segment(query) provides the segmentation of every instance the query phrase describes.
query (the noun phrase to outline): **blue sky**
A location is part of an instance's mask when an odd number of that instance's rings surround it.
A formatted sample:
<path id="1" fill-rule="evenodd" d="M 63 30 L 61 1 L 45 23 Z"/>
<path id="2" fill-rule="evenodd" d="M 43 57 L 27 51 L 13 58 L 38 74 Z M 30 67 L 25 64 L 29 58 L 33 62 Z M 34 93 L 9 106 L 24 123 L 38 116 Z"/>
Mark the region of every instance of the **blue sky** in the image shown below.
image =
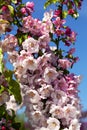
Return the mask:
<path id="1" fill-rule="evenodd" d="M 87 110 L 87 100 L 86 102 L 87 98 L 87 58 L 86 60 L 87 52 L 87 0 L 83 0 L 83 2 L 82 9 L 79 11 L 80 17 L 76 20 L 69 19 L 67 22 L 67 26 L 68 24 L 72 29 L 72 30 L 76 31 L 78 35 L 77 37 L 76 46 L 75 44 L 76 52 L 76 56 L 79 56 L 80 60 L 79 59 L 78 63 L 76 63 L 71 71 L 72 72 L 78 75 L 81 75 L 82 76 L 82 80 L 79 86 L 80 93 L 79 94 L 81 102 L 81 103 L 83 106 L 83 110 Z M 41 19 L 43 16 L 44 11 L 43 8 L 44 2 L 47 0 L 31 0 L 29 1 L 33 1 L 35 4 L 35 8 L 34 17 L 38 18 L 37 17 Z M 24 0 L 24 2 L 27 2 L 28 0 Z M 51 9 L 51 6 L 50 7 Z"/>

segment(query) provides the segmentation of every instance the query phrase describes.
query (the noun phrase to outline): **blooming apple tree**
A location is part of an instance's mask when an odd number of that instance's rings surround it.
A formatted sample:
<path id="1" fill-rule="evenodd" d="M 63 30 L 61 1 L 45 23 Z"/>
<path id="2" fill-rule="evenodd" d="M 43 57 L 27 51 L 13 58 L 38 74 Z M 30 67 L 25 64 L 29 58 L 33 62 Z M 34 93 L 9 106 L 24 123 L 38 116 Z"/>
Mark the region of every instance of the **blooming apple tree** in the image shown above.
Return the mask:
<path id="1" fill-rule="evenodd" d="M 30 130 L 80 130 L 81 123 L 80 122 L 81 112 L 81 108 L 80 101 L 78 95 L 78 86 L 80 82 L 81 76 L 78 76 L 73 73 L 70 73 L 70 68 L 72 68 L 74 64 L 79 59 L 72 54 L 75 52 L 75 48 L 73 46 L 76 40 L 76 34 L 67 24 L 67 17 L 71 17 L 76 19 L 79 15 L 77 10 L 81 8 L 82 0 L 47 0 L 45 3 L 44 8 L 52 4 L 56 5 L 55 10 L 50 10 L 49 12 L 45 12 L 42 20 L 33 17 L 32 14 L 34 10 L 34 3 L 32 2 L 23 3 L 22 0 L 0 0 L 0 39 L 1 37 L 0 44 L 0 129 L 5 130 L 6 129 L 12 130 L 16 130 L 20 129 L 20 124 L 15 121 L 15 115 L 18 109 L 23 108 L 21 107 L 26 106 L 25 115 L 26 113 L 27 121 L 28 125 L 24 127 L 26 127 Z M 13 70 L 7 69 L 9 68 L 5 65 L 9 62 L 13 65 Z M 63 48 L 62 49 L 62 45 L 66 47 L 67 49 Z"/>

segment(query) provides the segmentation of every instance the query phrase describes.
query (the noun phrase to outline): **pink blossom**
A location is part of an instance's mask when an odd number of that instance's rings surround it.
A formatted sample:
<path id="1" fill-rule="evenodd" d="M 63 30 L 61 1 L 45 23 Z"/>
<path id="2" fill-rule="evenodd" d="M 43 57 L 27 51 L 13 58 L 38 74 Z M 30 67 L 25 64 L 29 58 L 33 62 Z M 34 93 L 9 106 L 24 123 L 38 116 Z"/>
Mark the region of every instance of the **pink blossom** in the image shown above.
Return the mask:
<path id="1" fill-rule="evenodd" d="M 63 68 L 63 69 L 67 69 L 71 67 L 72 63 L 67 59 L 59 59 L 58 62 L 59 62 L 59 66 Z"/>
<path id="2" fill-rule="evenodd" d="M 32 2 L 27 2 L 26 5 L 27 8 L 31 8 L 33 11 L 34 5 L 34 3 Z"/>
<path id="3" fill-rule="evenodd" d="M 44 49 L 42 48 L 46 49 L 47 48 L 50 41 L 51 40 L 49 34 L 45 34 L 41 36 L 40 36 L 38 40 L 38 43 L 41 49 Z"/>
<path id="4" fill-rule="evenodd" d="M 27 2 L 25 6 L 28 16 L 29 14 L 30 16 L 33 11 L 34 9 L 34 3 L 32 2 Z"/>
<path id="5" fill-rule="evenodd" d="M 74 53 L 75 52 L 75 48 L 71 48 L 68 52 L 69 55 L 70 53 L 70 55 Z"/>
<path id="6" fill-rule="evenodd" d="M 65 116 L 66 119 L 71 118 L 72 119 L 73 118 L 74 119 L 78 117 L 79 113 L 79 112 L 76 107 L 70 104 L 67 104 L 67 106 L 64 106 L 64 109 L 63 107 Z"/>
<path id="7" fill-rule="evenodd" d="M 35 41 L 35 39 L 31 37 L 27 39 L 21 44 L 23 45 L 23 49 L 24 49 L 30 52 L 31 53 L 37 53 L 39 50 L 39 45 L 37 41 L 36 39 Z"/>
<path id="8" fill-rule="evenodd" d="M 24 32 L 31 32 L 31 34 L 40 36 L 41 35 L 42 35 L 43 30 L 43 26 L 41 21 L 37 19 L 35 19 L 31 16 L 29 15 L 28 17 L 24 17 L 23 20 L 23 28 L 20 28 L 20 30 L 22 30 Z"/>
<path id="9" fill-rule="evenodd" d="M 76 40 L 77 33 L 76 33 L 73 31 L 72 30 L 71 36 L 69 40 L 72 42 L 75 42 Z"/>
<path id="10" fill-rule="evenodd" d="M 50 95 L 53 90 L 52 86 L 50 85 L 42 84 L 42 86 L 39 90 L 39 94 L 40 93 L 42 98 L 45 99 L 50 96 Z"/>
<path id="11" fill-rule="evenodd" d="M 44 75 L 43 76 L 46 82 L 48 83 L 53 81 L 57 78 L 58 74 L 56 70 L 54 68 L 46 67 L 45 72 L 44 70 Z"/>
<path id="12" fill-rule="evenodd" d="M 31 56 L 29 57 L 25 57 L 27 58 L 22 61 L 22 66 L 26 69 L 32 70 L 33 71 L 37 69 L 37 64 L 38 66 L 36 59 L 35 59 Z"/>
<path id="13" fill-rule="evenodd" d="M 61 106 L 67 103 L 69 100 L 67 95 L 64 91 L 60 90 L 55 90 L 55 91 L 51 93 L 51 97 L 52 97 L 54 103 Z"/>
<path id="14" fill-rule="evenodd" d="M 56 27 L 56 28 L 60 29 L 58 28 L 62 27 L 63 23 L 64 25 L 66 21 L 65 20 L 61 20 L 60 17 L 57 17 L 55 21 L 53 22 Z"/>
<path id="15" fill-rule="evenodd" d="M 2 42 L 2 47 L 3 51 L 9 51 L 7 52 L 13 51 L 13 50 L 17 45 L 18 42 L 16 37 L 14 35 L 10 34 L 8 34 Z"/>
<path id="16" fill-rule="evenodd" d="M 25 7 L 23 7 L 22 9 L 21 7 L 21 12 L 22 14 L 26 14 L 27 12 Z"/>

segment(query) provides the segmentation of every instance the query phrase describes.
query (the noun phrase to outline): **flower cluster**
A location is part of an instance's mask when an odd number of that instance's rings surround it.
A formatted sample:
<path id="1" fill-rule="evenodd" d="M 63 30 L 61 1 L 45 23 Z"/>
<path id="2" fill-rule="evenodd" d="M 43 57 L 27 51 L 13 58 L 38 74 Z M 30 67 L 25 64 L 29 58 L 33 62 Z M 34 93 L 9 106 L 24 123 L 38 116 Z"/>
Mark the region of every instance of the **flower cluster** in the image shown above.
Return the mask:
<path id="1" fill-rule="evenodd" d="M 54 19 L 53 23 L 55 28 L 55 33 L 58 38 L 59 36 L 60 41 L 64 42 L 65 45 L 68 46 L 72 45 L 76 40 L 76 35 L 78 35 L 67 26 L 65 26 L 63 25 L 67 22 L 65 20 L 60 18 L 61 17 L 56 16 L 54 12 L 55 21 Z"/>
<path id="2" fill-rule="evenodd" d="M 52 11 L 44 13 L 44 16 L 42 20 L 38 20 L 31 15 L 34 10 L 34 2 L 28 2 L 24 5 L 18 6 L 19 2 L 17 0 L 17 8 L 14 9 L 15 14 L 18 9 L 20 15 L 16 15 L 16 18 L 11 18 L 12 12 L 9 11 L 14 7 L 4 6 L 2 7 L 1 18 L 0 22 L 1 34 L 4 34 L 7 30 L 9 22 L 8 21 L 12 22 L 17 25 L 18 23 L 17 35 L 7 34 L 0 43 L 0 46 L 3 52 L 3 54 L 7 53 L 8 59 L 14 67 L 14 80 L 11 73 L 7 72 L 8 75 L 4 74 L 5 76 L 5 80 L 1 79 L 4 78 L 0 76 L 1 81 L 0 82 L 2 86 L 8 80 L 9 92 L 15 96 L 10 95 L 6 92 L 2 92 L 0 96 L 0 105 L 3 105 L 6 101 L 7 109 L 14 109 L 15 111 L 19 108 L 16 102 L 20 97 L 16 91 L 16 86 L 18 90 L 18 84 L 14 81 L 17 79 L 20 85 L 22 98 L 22 103 L 20 107 L 26 106 L 25 114 L 28 118 L 28 122 L 30 130 L 80 130 L 81 124 L 79 120 L 81 115 L 81 110 L 80 101 L 78 95 L 78 86 L 81 80 L 81 76 L 77 76 L 74 74 L 69 72 L 69 70 L 77 59 L 72 56 L 75 50 L 76 49 L 72 48 L 68 51 L 66 55 L 64 55 L 62 49 L 59 48 L 59 42 L 64 42 L 65 46 L 69 46 L 76 41 L 76 33 L 69 28 L 70 27 L 64 25 L 66 21 L 62 15 L 62 9 L 64 4 L 69 8 L 72 4 L 72 11 L 71 8 L 68 10 L 68 14 L 72 15 L 75 13 L 73 9 L 75 6 L 74 2 L 66 0 L 62 2 L 60 0 L 61 9 L 59 5 L 55 12 Z M 50 47 L 50 42 L 54 42 L 55 47 Z M 79 8 L 82 0 L 78 4 L 78 8 Z M 3 26 L 2 21 L 4 21 L 4 25 Z M 14 88 L 12 90 L 12 84 Z M 24 15 L 21 17 L 22 13 Z M 14 96 L 16 100 L 15 102 Z M 4 19 L 5 16 L 5 20 Z"/>
<path id="3" fill-rule="evenodd" d="M 12 52 L 8 50 L 8 55 L 11 63 L 13 64 L 16 78 L 19 80 L 21 86 L 23 102 L 22 106 L 26 106 L 26 110 L 25 112 L 28 118 L 29 124 L 31 125 L 31 129 L 36 130 L 60 130 L 61 128 L 64 130 L 80 130 L 80 126 L 79 119 L 81 115 L 80 112 L 80 108 L 78 96 L 78 90 L 77 88 L 80 82 L 80 76 L 77 76 L 73 74 L 65 73 L 64 71 L 71 67 L 72 63 L 68 58 L 61 59 L 57 56 L 56 56 L 52 50 L 49 45 L 51 38 L 49 34 L 50 30 L 48 32 L 48 28 L 45 26 L 48 26 L 47 22 L 39 21 L 40 25 L 39 25 L 37 20 L 32 18 L 31 16 L 27 16 L 29 17 L 25 17 L 26 21 L 23 21 L 23 30 L 25 26 L 25 32 L 27 27 L 27 31 L 31 32 L 34 36 L 37 36 L 37 39 L 32 36 L 33 37 L 28 37 L 24 42 L 23 40 L 22 47 L 23 49 L 18 53 L 16 50 Z M 10 46 L 13 48 L 16 42 Z M 35 28 L 37 28 L 38 29 L 34 29 L 34 24 L 35 26 L 36 24 Z M 51 24 L 52 26 L 52 22 L 50 20 Z M 33 20 L 33 22 L 30 21 Z M 43 31 L 41 29 L 42 27 Z M 39 35 L 37 34 L 40 33 Z"/>

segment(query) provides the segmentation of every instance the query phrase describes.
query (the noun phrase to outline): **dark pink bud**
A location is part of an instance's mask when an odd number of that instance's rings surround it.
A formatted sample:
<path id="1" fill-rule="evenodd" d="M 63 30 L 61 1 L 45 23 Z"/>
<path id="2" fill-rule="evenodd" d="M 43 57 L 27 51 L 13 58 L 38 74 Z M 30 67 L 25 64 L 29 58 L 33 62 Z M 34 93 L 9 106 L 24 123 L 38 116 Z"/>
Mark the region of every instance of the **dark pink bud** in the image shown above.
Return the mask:
<path id="1" fill-rule="evenodd" d="M 70 36 L 72 32 L 70 28 L 68 27 L 67 26 L 65 33 L 67 36 Z"/>
<path id="2" fill-rule="evenodd" d="M 76 12 L 72 9 L 69 9 L 68 12 L 69 15 L 71 15 L 75 13 Z"/>
<path id="3" fill-rule="evenodd" d="M 65 41 L 65 45 L 68 46 L 70 46 L 70 43 L 67 41 Z"/>
<path id="4" fill-rule="evenodd" d="M 8 8 L 8 7 L 4 5 L 2 8 L 2 11 L 6 11 Z"/>
<path id="5" fill-rule="evenodd" d="M 7 127 L 3 126 L 2 125 L 1 130 L 6 130 L 6 128 Z"/>
<path id="6" fill-rule="evenodd" d="M 55 10 L 54 14 L 54 18 L 55 17 L 59 16 L 62 12 L 61 10 Z"/>
<path id="7" fill-rule="evenodd" d="M 22 14 L 26 14 L 27 12 L 26 13 L 26 8 L 22 7 L 24 8 L 21 8 L 21 12 Z"/>

